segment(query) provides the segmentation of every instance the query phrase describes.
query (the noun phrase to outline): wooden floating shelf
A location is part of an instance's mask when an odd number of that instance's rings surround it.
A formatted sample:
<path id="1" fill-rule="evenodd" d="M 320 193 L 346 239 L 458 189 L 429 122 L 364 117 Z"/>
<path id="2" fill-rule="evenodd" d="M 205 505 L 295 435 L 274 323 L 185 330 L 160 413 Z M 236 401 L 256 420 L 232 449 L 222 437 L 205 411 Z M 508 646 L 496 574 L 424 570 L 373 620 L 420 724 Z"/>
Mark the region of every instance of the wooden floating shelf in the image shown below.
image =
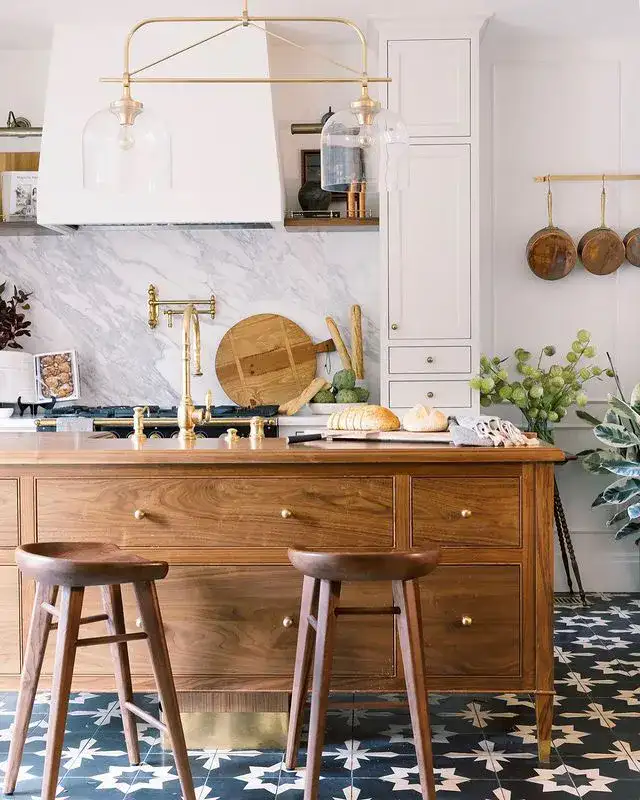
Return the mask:
<path id="1" fill-rule="evenodd" d="M 285 229 L 300 231 L 343 231 L 366 230 L 370 231 L 379 229 L 379 218 L 375 217 L 368 217 L 366 218 L 285 218 L 284 223 Z"/>

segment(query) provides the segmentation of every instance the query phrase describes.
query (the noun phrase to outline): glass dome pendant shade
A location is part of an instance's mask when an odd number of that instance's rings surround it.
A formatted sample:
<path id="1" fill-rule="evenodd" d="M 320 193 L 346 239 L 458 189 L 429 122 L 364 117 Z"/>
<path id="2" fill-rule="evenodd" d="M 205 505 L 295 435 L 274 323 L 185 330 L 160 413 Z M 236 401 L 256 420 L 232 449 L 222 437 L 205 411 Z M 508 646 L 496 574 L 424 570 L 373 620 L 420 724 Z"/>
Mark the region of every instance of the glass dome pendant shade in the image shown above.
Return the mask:
<path id="1" fill-rule="evenodd" d="M 128 82 L 124 81 L 122 98 L 90 117 L 84 128 L 82 139 L 83 167 L 83 184 L 85 189 L 113 191 L 149 192 L 171 189 L 171 144 L 169 132 L 159 118 L 144 108 L 143 103 L 132 98 Z"/>
<path id="2" fill-rule="evenodd" d="M 361 97 L 350 104 L 350 108 L 336 113 L 327 120 L 321 133 L 321 184 L 323 189 L 334 192 L 391 191 L 407 188 L 409 181 L 409 137 L 407 128 L 398 115 L 381 108 L 380 103 L 369 96 L 367 84 L 363 82 Z"/>

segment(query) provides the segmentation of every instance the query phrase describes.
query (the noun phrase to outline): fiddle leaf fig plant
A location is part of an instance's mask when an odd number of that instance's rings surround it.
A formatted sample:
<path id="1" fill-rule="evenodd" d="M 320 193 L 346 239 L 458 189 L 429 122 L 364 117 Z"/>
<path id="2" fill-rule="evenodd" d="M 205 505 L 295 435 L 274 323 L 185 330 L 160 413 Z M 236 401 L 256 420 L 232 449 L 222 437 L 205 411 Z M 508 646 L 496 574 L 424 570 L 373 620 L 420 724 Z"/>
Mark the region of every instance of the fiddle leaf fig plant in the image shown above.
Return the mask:
<path id="1" fill-rule="evenodd" d="M 616 476 L 615 480 L 594 499 L 592 507 L 608 505 L 617 507 L 607 522 L 608 527 L 623 523 L 616 531 L 615 538 L 619 540 L 631 535 L 640 534 L 640 383 L 635 388 L 628 403 L 623 399 L 611 396 L 604 419 L 600 421 L 585 412 L 577 411 L 580 417 L 594 426 L 594 435 L 607 449 L 598 448 L 585 451 L 579 454 L 585 471 L 596 474 L 608 474 Z M 640 535 L 634 542 L 640 544 Z"/>
<path id="2" fill-rule="evenodd" d="M 30 327 L 32 323 L 26 319 L 26 315 L 22 312 L 30 310 L 28 300 L 31 294 L 18 289 L 14 285 L 12 294 L 7 301 L 3 297 L 7 284 L 3 282 L 0 286 L 0 351 L 7 349 L 21 350 L 22 346 L 18 339 L 24 336 L 31 337 Z"/>

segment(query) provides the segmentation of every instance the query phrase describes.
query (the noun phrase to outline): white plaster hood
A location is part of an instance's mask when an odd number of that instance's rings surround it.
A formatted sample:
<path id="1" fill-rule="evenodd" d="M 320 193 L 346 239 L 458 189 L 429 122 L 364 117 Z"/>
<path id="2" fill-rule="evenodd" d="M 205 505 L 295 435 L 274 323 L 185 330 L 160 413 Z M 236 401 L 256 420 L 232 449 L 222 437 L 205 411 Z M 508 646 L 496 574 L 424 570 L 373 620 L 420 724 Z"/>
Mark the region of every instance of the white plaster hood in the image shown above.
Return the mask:
<path id="1" fill-rule="evenodd" d="M 122 193 L 84 190 L 82 176 L 82 130 L 88 118 L 120 96 L 121 86 L 98 82 L 101 76 L 121 76 L 123 43 L 129 25 L 113 27 L 55 26 L 45 110 L 39 182 L 38 221 L 45 226 L 76 225 L 80 226 L 209 225 L 254 227 L 283 220 L 284 211 L 282 186 L 270 84 L 132 84 L 132 95 L 162 119 L 171 132 L 172 160 L 172 189 L 150 193 Z M 149 76 L 240 76 L 269 77 L 267 36 L 261 29 L 238 29 L 147 72 Z M 159 24 L 146 27 L 133 39 L 132 70 L 209 35 L 224 26 L 184 24 L 180 25 Z"/>

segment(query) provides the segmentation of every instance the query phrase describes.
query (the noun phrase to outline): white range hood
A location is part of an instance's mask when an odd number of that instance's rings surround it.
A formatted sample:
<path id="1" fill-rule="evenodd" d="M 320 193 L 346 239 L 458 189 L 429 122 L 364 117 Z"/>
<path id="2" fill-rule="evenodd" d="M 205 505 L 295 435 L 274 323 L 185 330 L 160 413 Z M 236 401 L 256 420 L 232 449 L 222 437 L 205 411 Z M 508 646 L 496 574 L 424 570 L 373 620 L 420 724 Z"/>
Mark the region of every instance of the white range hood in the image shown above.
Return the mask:
<path id="1" fill-rule="evenodd" d="M 283 192 L 270 84 L 132 84 L 132 95 L 163 120 L 171 133 L 172 159 L 172 189 L 147 193 L 92 191 L 83 189 L 82 154 L 82 132 L 87 119 L 121 95 L 121 85 L 100 83 L 100 76 L 119 77 L 122 72 L 122 51 L 128 24 L 114 28 L 62 25 L 55 28 L 47 93 L 39 177 L 38 222 L 48 226 L 200 226 L 204 225 L 254 227 L 284 220 Z M 263 30 L 240 28 L 151 70 L 145 75 L 256 77 L 269 77 L 267 37 Z M 136 36 L 132 52 L 132 68 L 151 62 L 203 38 L 223 26 L 183 25 L 152 25 Z"/>

